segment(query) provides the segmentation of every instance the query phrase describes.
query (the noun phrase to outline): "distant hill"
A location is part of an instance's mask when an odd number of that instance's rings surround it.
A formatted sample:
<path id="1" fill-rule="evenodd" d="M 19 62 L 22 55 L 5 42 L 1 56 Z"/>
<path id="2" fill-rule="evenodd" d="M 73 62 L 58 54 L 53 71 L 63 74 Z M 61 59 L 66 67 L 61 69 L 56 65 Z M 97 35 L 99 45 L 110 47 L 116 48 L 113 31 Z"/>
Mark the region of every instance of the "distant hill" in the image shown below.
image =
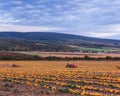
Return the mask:
<path id="1" fill-rule="evenodd" d="M 34 50 L 45 51 L 77 51 L 78 49 L 78 47 L 84 47 L 97 48 L 101 48 L 105 47 L 110 48 L 120 48 L 120 40 L 103 39 L 97 38 L 88 37 L 77 35 L 65 34 L 61 33 L 43 32 L 25 32 L 27 33 L 19 32 L 0 32 L 0 50 L 26 50 L 30 51 Z"/>

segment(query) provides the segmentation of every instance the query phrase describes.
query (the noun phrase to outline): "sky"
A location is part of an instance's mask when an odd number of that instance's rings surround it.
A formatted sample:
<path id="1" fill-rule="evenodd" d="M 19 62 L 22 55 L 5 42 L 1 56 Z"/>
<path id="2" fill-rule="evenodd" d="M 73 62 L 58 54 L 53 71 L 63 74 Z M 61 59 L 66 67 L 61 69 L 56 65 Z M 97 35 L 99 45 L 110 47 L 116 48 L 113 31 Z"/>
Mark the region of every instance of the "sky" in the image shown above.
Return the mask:
<path id="1" fill-rule="evenodd" d="M 120 0 L 0 0 L 0 31 L 8 31 L 33 32 L 31 31 L 40 32 L 55 32 L 71 34 L 81 35 L 93 37 L 104 38 L 116 39 L 120 39 Z"/>

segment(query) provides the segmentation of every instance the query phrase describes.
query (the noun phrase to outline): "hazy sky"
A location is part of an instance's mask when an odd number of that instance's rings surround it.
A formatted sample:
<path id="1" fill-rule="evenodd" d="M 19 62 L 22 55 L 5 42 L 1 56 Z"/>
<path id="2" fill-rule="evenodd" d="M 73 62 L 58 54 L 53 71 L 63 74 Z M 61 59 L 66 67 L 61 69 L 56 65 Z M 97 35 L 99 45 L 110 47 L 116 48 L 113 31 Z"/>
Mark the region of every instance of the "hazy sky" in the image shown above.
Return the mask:
<path id="1" fill-rule="evenodd" d="M 0 31 L 42 31 L 59 32 L 72 34 L 76 34 L 88 36 L 106 38 L 120 39 L 120 0 L 0 0 Z"/>

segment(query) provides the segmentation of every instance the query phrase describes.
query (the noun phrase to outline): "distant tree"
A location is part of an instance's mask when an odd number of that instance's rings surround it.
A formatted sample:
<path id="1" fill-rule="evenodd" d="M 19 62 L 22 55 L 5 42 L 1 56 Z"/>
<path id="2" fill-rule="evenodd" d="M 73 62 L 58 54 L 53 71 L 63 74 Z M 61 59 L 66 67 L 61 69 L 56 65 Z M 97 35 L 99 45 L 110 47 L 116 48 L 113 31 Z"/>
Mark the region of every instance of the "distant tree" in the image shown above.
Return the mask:
<path id="1" fill-rule="evenodd" d="M 85 55 L 83 59 L 86 60 L 90 60 L 91 58 L 87 55 Z"/>

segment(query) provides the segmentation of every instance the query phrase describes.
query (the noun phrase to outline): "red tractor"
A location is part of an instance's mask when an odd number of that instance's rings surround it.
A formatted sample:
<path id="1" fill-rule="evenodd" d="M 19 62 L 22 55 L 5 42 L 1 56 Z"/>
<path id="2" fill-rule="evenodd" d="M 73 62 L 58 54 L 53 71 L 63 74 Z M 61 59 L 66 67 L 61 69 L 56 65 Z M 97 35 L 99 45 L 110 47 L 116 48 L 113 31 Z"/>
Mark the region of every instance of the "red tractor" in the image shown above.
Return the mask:
<path id="1" fill-rule="evenodd" d="M 68 63 L 66 66 L 66 68 L 77 68 L 77 65 L 74 63 Z"/>

